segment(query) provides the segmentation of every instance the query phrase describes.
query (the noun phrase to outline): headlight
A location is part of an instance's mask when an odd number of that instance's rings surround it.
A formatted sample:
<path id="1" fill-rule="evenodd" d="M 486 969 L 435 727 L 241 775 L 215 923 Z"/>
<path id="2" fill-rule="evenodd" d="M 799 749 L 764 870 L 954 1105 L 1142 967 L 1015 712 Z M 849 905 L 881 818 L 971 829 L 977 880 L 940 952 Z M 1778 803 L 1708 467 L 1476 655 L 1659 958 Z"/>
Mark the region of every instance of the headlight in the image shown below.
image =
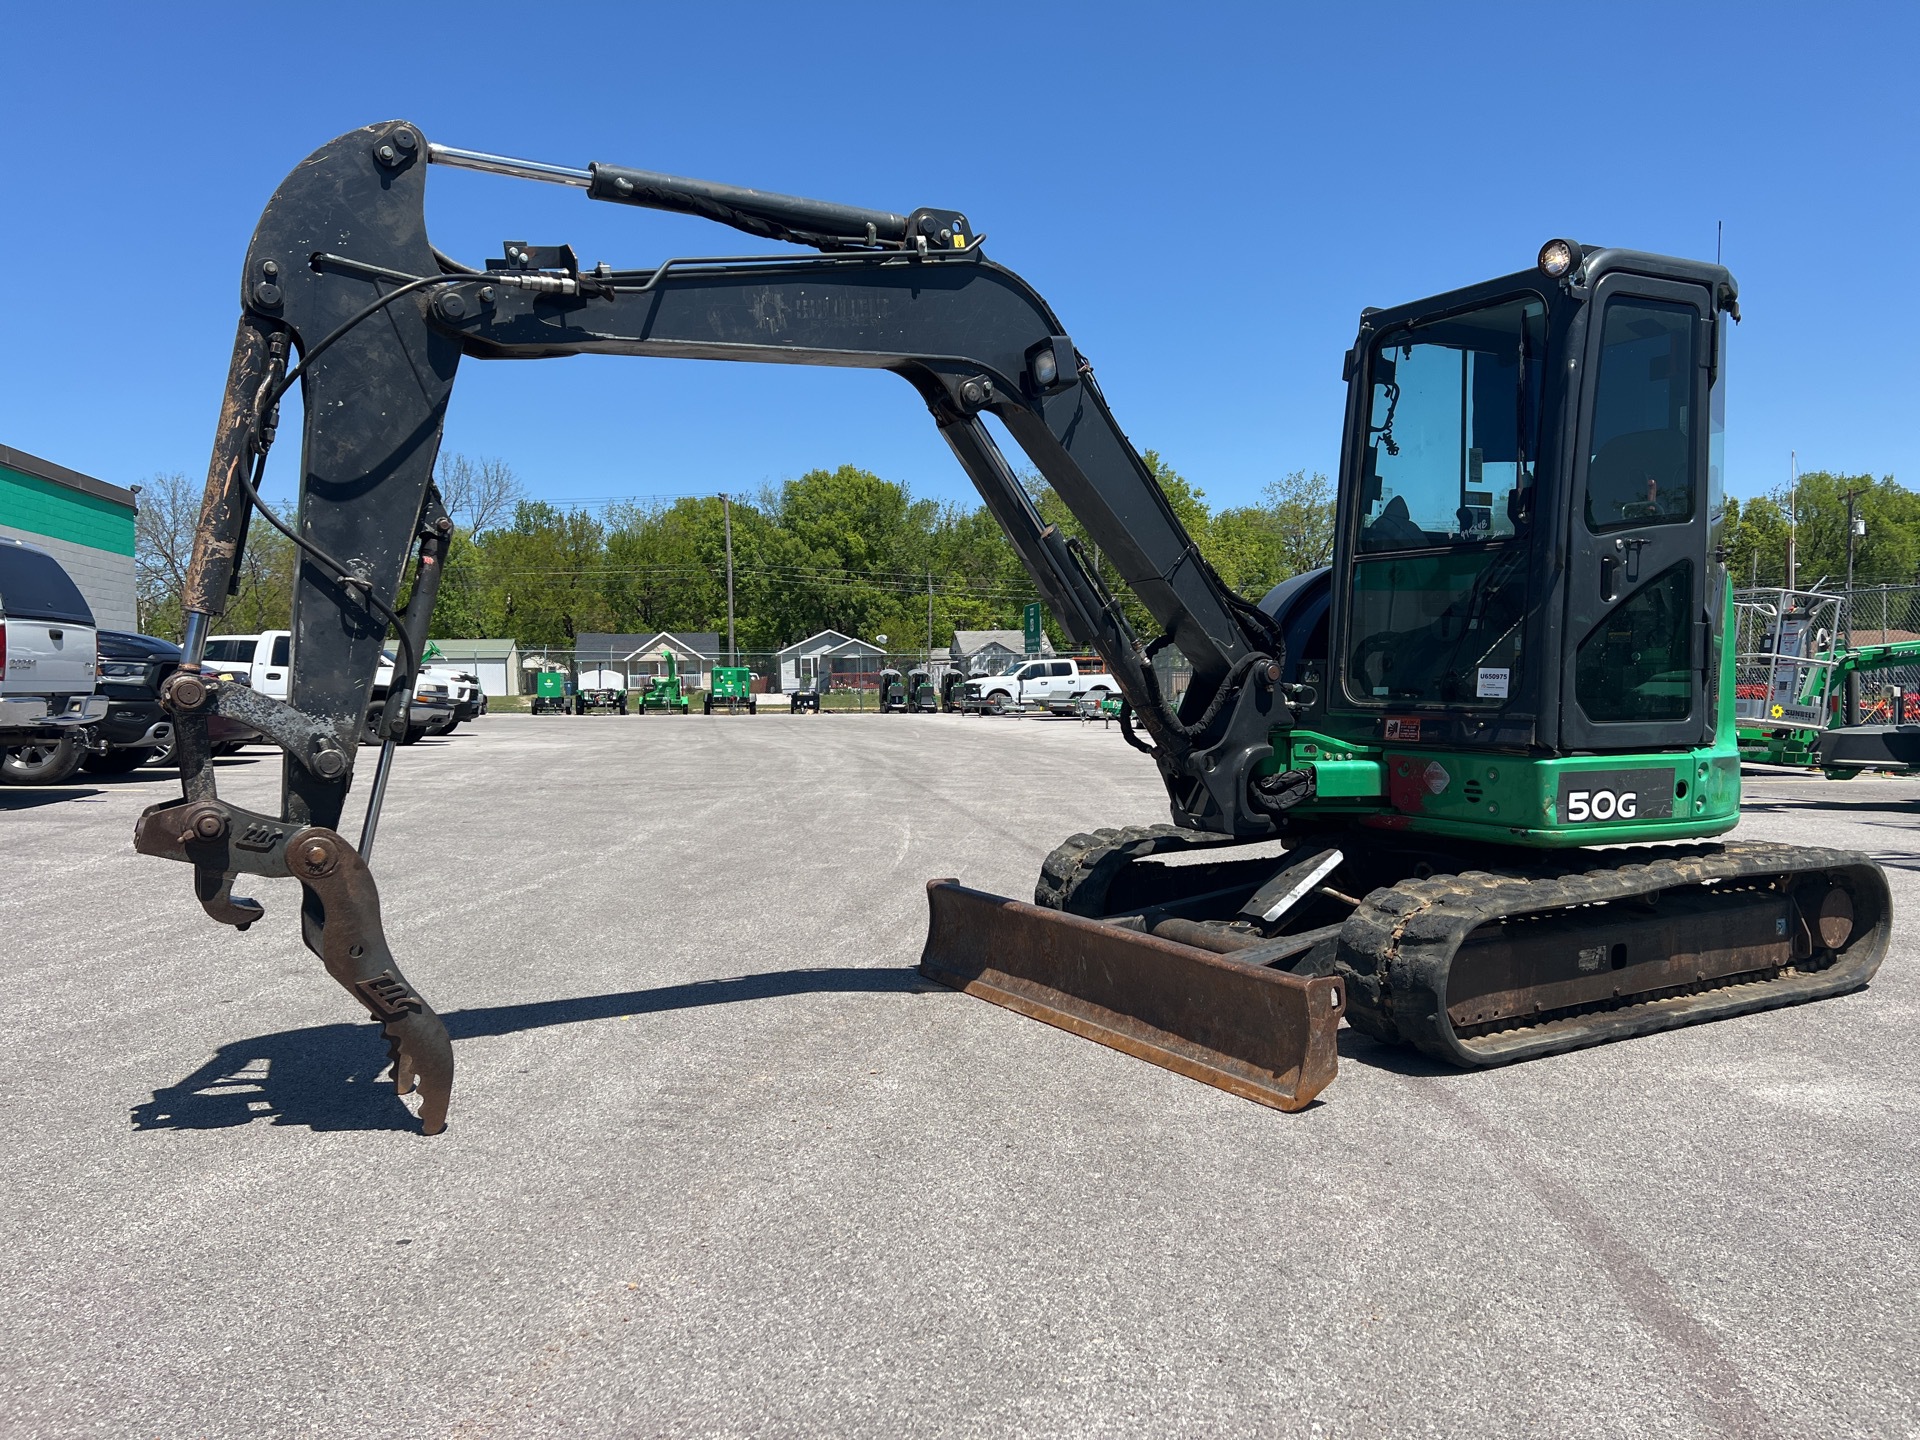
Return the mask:
<path id="1" fill-rule="evenodd" d="M 145 673 L 145 665 L 136 662 L 106 661 L 101 663 L 99 668 L 101 676 L 106 678 L 131 679 L 143 678 Z"/>

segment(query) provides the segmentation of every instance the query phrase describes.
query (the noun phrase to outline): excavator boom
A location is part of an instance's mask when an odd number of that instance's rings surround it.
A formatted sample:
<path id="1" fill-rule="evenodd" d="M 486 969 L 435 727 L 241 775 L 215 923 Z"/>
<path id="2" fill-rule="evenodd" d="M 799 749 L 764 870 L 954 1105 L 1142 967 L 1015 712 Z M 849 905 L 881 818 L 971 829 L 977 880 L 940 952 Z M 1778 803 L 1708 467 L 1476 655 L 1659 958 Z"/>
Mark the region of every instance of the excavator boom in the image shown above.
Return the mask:
<path id="1" fill-rule="evenodd" d="M 365 864 L 393 749 L 384 744 L 358 851 L 339 834 L 368 697 L 390 630 L 400 653 L 381 733 L 399 734 L 451 527 L 429 482 L 460 361 L 610 354 L 892 370 L 913 387 L 1068 634 L 1102 655 L 1128 705 L 1128 738 L 1155 757 L 1179 824 L 1228 838 L 1269 837 L 1300 786 L 1260 772 L 1290 711 L 1279 684 L 1280 640 L 1269 620 L 1214 575 L 1109 410 L 1088 366 L 1047 304 L 1014 273 L 988 259 L 962 213 L 922 208 L 904 216 L 598 164 L 581 171 L 427 144 L 418 126 L 393 121 L 338 137 L 292 171 L 267 206 L 246 255 L 240 320 L 187 590 L 186 663 L 165 692 L 179 725 L 183 799 L 142 817 L 138 848 L 191 863 L 208 914 L 245 929 L 262 911 L 231 892 L 239 873 L 300 878 L 306 941 L 388 1031 L 401 1084 L 420 1076 L 430 1129 L 444 1116 L 453 1060 L 442 1026 L 379 940 L 377 897 Z M 460 266 L 430 245 L 422 205 L 431 162 L 579 186 L 593 198 L 702 215 L 756 235 L 815 247 L 817 255 L 673 258 L 643 269 L 583 268 L 570 248 L 510 242 L 483 269 Z M 1017 985 L 986 956 L 944 966 L 933 943 L 927 972 L 1057 1023 L 1171 1064 L 1175 1048 L 1138 1038 L 1160 1029 L 1164 973 L 1183 948 L 1156 936 L 1113 930 L 1106 949 L 1131 959 L 1139 980 L 1089 994 L 1083 958 L 1048 932 L 1061 918 L 1027 906 L 997 912 L 986 929 L 1025 956 Z M 289 700 L 284 704 L 197 673 L 206 635 L 234 582 L 250 523 L 285 527 L 298 548 Z M 1243 989 L 1298 1016 L 1301 1042 L 1280 1055 L 1270 1035 L 1245 1044 L 1222 1036 L 1218 1066 L 1246 1072 L 1234 1087 L 1293 1108 L 1330 1080 L 1341 985 L 1187 951 L 1217 996 Z M 984 422 L 994 415 L 1061 497 L 1192 668 L 1192 683 L 1176 705 L 1160 693 L 1148 647 L 1083 556 L 1039 516 Z M 217 797 L 206 736 L 209 715 L 240 714 L 286 752 L 281 814 L 244 812 Z M 272 517 L 257 493 L 280 397 L 297 378 L 304 405 L 299 526 Z M 1200 1044 L 1184 1042 L 1178 1067 L 1193 1073 Z"/>

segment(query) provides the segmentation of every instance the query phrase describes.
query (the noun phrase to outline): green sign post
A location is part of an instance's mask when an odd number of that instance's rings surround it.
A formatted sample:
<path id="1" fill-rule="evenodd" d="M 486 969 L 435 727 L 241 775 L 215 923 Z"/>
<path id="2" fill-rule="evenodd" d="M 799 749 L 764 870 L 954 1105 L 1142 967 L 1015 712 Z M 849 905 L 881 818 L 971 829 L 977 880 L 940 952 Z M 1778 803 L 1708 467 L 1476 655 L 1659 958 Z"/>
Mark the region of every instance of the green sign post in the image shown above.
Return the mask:
<path id="1" fill-rule="evenodd" d="M 1023 621 L 1025 653 L 1029 658 L 1041 654 L 1043 635 L 1043 609 L 1040 602 L 1026 604 L 1023 614 Z"/>

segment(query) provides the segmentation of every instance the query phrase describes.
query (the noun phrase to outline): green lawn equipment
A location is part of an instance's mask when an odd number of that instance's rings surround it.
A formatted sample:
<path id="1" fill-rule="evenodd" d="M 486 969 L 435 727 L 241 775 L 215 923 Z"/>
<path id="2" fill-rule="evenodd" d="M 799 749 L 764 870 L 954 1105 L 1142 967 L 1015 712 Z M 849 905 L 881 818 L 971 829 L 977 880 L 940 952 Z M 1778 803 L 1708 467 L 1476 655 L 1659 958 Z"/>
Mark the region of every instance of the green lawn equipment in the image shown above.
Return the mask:
<path id="1" fill-rule="evenodd" d="M 906 713 L 909 708 L 907 687 L 902 673 L 897 669 L 889 667 L 880 672 L 878 687 L 879 710 L 883 713 Z"/>
<path id="2" fill-rule="evenodd" d="M 628 714 L 628 693 L 624 688 L 612 687 L 596 687 L 580 690 L 576 695 L 574 705 L 575 713 L 582 715 L 598 711 L 622 715 Z"/>
<path id="3" fill-rule="evenodd" d="M 929 671 L 923 667 L 916 667 L 907 674 L 906 691 L 909 711 L 920 713 L 934 713 L 939 709 L 940 699 L 937 687 L 933 684 Z"/>
<path id="4" fill-rule="evenodd" d="M 751 691 L 752 671 L 746 667 L 717 667 L 713 670 L 710 687 L 703 701 L 703 714 L 712 715 L 717 707 L 722 707 L 730 714 L 738 713 L 742 707 L 750 714 L 757 714 L 757 700 Z"/>
<path id="5" fill-rule="evenodd" d="M 568 714 L 571 709 L 571 698 L 568 693 L 568 682 L 564 672 L 553 670 L 544 670 L 538 673 L 531 709 L 534 714 Z"/>
<path id="6" fill-rule="evenodd" d="M 666 713 L 677 712 L 684 715 L 690 713 L 690 702 L 685 696 L 678 676 L 676 660 L 672 652 L 662 650 L 664 670 L 652 680 L 640 698 L 640 712 L 643 716 L 656 710 Z"/>

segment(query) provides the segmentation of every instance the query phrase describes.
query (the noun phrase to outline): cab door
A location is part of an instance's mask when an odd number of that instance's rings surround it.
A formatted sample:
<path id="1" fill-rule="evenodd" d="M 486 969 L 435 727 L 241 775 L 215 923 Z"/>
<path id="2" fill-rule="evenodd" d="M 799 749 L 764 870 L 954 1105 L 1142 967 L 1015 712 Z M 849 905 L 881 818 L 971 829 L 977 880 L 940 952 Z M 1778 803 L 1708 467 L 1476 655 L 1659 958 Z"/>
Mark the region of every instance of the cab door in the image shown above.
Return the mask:
<path id="1" fill-rule="evenodd" d="M 1719 568 L 1711 553 L 1709 484 L 1710 368 L 1715 359 L 1711 300 L 1702 287 L 1615 273 L 1600 280 L 1588 309 L 1580 411 L 1576 420 L 1562 686 L 1561 747 L 1570 751 L 1663 751 L 1689 748 L 1711 740 L 1713 628 L 1706 598 L 1719 595 Z"/>

